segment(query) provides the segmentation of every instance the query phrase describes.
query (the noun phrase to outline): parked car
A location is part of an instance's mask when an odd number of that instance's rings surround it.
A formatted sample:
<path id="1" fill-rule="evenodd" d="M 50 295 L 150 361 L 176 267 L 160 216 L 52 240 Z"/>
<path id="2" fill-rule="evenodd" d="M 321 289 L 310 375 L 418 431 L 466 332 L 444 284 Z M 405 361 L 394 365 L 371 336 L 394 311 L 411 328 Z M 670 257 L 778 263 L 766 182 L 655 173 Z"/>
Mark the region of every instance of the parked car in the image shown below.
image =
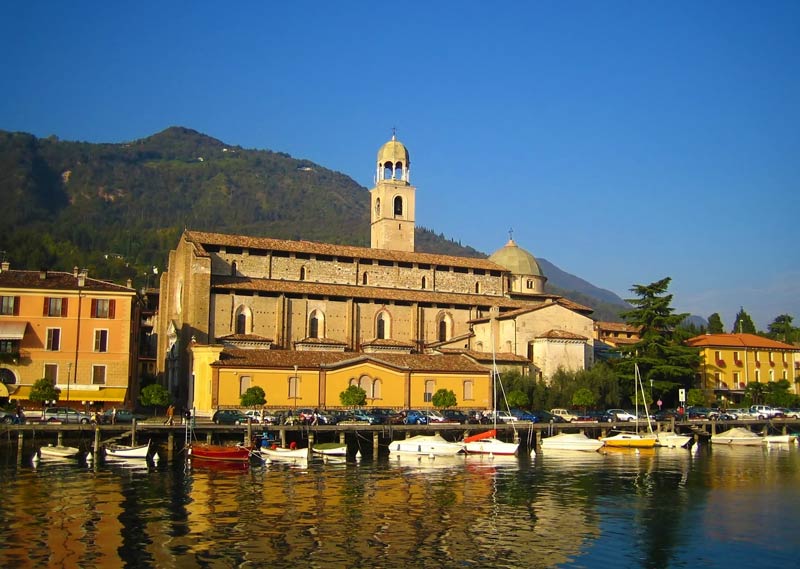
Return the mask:
<path id="1" fill-rule="evenodd" d="M 100 422 L 103 424 L 112 424 L 112 421 L 116 423 L 132 423 L 135 418 L 137 422 L 147 419 L 147 415 L 138 414 L 126 409 L 116 409 L 116 411 L 110 409 L 103 412 L 100 416 Z M 115 417 L 111 417 L 115 414 Z"/>
<path id="2" fill-rule="evenodd" d="M 613 422 L 617 419 L 612 415 L 606 411 L 600 410 L 590 410 L 583 414 L 579 415 L 574 422 Z"/>
<path id="3" fill-rule="evenodd" d="M 663 409 L 659 411 L 654 414 L 654 419 L 657 421 L 668 421 L 672 419 L 677 421 L 681 419 L 681 418 L 676 410 Z"/>
<path id="4" fill-rule="evenodd" d="M 448 422 L 456 422 L 462 424 L 467 424 L 475 420 L 474 418 L 460 410 L 449 409 L 443 411 L 442 414 Z"/>
<path id="5" fill-rule="evenodd" d="M 92 418 L 88 413 L 80 412 L 72 408 L 64 407 L 49 407 L 44 410 L 43 420 L 49 422 L 75 423 L 88 424 L 94 420 Z"/>
<path id="6" fill-rule="evenodd" d="M 616 421 L 623 421 L 630 422 L 636 420 L 636 416 L 629 412 L 622 409 L 610 409 L 606 412 L 615 417 Z"/>
<path id="7" fill-rule="evenodd" d="M 511 414 L 519 421 L 528 421 L 532 423 L 535 423 L 539 421 L 539 417 L 530 412 L 522 410 L 516 409 L 512 409 Z"/>
<path id="8" fill-rule="evenodd" d="M 552 414 L 548 411 L 542 410 L 534 410 L 530 413 L 537 418 L 534 422 L 543 423 L 565 423 L 566 421 L 560 416 Z"/>
<path id="9" fill-rule="evenodd" d="M 212 417 L 212 422 L 216 424 L 227 424 L 231 425 L 238 424 L 246 424 L 249 418 L 242 411 L 235 409 L 222 409 L 215 412 Z"/>
<path id="10" fill-rule="evenodd" d="M 520 420 L 512 414 L 507 411 L 489 411 L 485 413 L 486 417 L 493 421 L 496 419 L 497 422 L 508 423 L 514 422 Z"/>
<path id="11" fill-rule="evenodd" d="M 800 409 L 792 408 L 787 409 L 783 408 L 782 411 L 784 415 L 784 417 L 789 418 L 796 419 L 800 419 Z"/>
<path id="12" fill-rule="evenodd" d="M 550 410 L 550 413 L 561 417 L 567 422 L 572 422 L 577 419 L 577 415 L 570 413 L 567 409 L 561 408 L 555 408 Z"/>
<path id="13" fill-rule="evenodd" d="M 761 419 L 766 419 L 771 418 L 782 417 L 783 415 L 779 410 L 767 405 L 752 405 L 749 409 L 751 415 L 756 418 Z"/>
<path id="14" fill-rule="evenodd" d="M 405 415 L 403 421 L 404 424 L 427 424 L 428 420 L 427 416 L 423 411 L 417 410 L 404 410 Z"/>

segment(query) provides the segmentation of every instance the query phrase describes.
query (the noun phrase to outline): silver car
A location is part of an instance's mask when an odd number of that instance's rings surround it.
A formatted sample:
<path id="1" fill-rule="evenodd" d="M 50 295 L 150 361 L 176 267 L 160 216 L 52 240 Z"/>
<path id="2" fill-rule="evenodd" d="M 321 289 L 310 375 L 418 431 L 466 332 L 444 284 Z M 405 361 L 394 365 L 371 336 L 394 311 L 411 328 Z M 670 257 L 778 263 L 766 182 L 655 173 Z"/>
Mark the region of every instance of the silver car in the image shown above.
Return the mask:
<path id="1" fill-rule="evenodd" d="M 78 424 L 87 424 L 91 423 L 93 419 L 89 414 L 75 410 L 76 409 L 65 407 L 47 407 L 44 412 L 43 420 L 47 422 L 75 423 Z"/>

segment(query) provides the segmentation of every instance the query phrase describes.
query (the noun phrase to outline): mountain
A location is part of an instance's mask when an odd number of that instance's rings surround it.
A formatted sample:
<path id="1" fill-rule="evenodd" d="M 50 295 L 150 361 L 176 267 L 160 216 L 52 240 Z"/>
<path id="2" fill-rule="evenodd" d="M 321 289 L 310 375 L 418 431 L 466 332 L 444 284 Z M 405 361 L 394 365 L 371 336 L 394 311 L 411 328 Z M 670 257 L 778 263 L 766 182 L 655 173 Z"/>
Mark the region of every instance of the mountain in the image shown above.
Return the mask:
<path id="1" fill-rule="evenodd" d="M 184 228 L 229 233 L 369 246 L 369 193 L 348 176 L 277 151 L 244 149 L 183 127 L 171 127 L 152 136 L 131 142 L 111 144 L 62 141 L 55 137 L 39 139 L 29 134 L 0 131 L 0 198 L 4 204 L 0 251 L 17 268 L 47 268 L 71 270 L 73 266 L 87 267 L 93 275 L 116 280 L 132 278 L 137 287 L 149 282 L 153 267 L 164 267 L 168 253 Z M 540 259 L 548 281 L 548 290 L 594 308 L 598 319 L 617 320 L 619 311 L 627 306 L 620 298 Z M 479 257 L 487 255 L 420 226 L 416 236 L 417 249 L 422 252 Z"/>

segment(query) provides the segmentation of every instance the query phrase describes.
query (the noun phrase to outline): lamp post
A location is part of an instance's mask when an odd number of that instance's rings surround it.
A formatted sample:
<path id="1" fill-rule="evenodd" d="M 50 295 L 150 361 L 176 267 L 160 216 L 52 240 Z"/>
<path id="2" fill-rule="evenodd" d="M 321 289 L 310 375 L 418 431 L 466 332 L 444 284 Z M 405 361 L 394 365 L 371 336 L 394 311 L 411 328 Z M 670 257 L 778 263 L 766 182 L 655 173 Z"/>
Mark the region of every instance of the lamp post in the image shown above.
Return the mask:
<path id="1" fill-rule="evenodd" d="M 86 274 L 86 269 L 80 271 L 77 275 L 78 306 L 77 319 L 74 366 L 75 372 L 74 379 L 77 384 L 78 363 L 79 347 L 81 321 L 82 297 L 82 290 L 85 284 Z M 67 401 L 69 401 L 70 379 L 68 375 L 67 392 Z"/>

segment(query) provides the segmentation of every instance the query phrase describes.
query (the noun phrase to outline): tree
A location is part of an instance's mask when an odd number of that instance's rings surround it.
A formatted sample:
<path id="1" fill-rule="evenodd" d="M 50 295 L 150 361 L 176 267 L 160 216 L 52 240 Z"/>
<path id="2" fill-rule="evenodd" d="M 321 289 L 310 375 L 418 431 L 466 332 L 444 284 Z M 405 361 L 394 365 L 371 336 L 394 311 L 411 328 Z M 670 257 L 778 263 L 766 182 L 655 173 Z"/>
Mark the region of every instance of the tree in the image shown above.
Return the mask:
<path id="1" fill-rule="evenodd" d="M 743 307 L 741 307 L 739 312 L 737 313 L 732 331 L 732 333 L 744 333 L 755 334 L 757 333 L 756 328 L 749 314 L 744 311 Z"/>
<path id="2" fill-rule="evenodd" d="M 763 403 L 766 392 L 765 384 L 752 381 L 747 383 L 744 394 L 744 402 L 751 404 L 759 404 Z"/>
<path id="3" fill-rule="evenodd" d="M 616 349 L 623 357 L 613 363 L 627 386 L 624 391 L 631 394 L 634 387 L 634 366 L 638 365 L 642 380 L 645 384 L 649 381 L 663 393 L 673 391 L 680 386 L 689 388 L 700 361 L 698 349 L 684 345 L 684 340 L 688 339 L 686 332 L 679 327 L 688 314 L 674 314 L 671 305 L 673 295 L 666 293 L 672 278 L 668 277 L 647 285 L 634 285 L 631 289 L 638 297 L 627 301 L 635 307 L 621 315 L 627 323 L 640 329 L 640 340 L 633 344 Z"/>
<path id="4" fill-rule="evenodd" d="M 585 413 L 586 408 L 596 406 L 597 398 L 593 392 L 588 387 L 581 387 L 575 391 L 572 397 L 572 405 L 576 407 L 582 407 Z"/>
<path id="5" fill-rule="evenodd" d="M 348 388 L 339 394 L 339 398 L 342 405 L 348 407 L 356 407 L 363 406 L 366 402 L 366 391 L 362 388 L 356 385 L 350 385 Z"/>
<path id="6" fill-rule="evenodd" d="M 706 404 L 706 398 L 703 390 L 694 388 L 688 390 L 687 395 L 687 406 L 702 406 Z"/>
<path id="7" fill-rule="evenodd" d="M 432 397 L 432 405 L 438 409 L 444 409 L 458 405 L 455 393 L 451 390 L 441 388 L 435 392 Z"/>
<path id="8" fill-rule="evenodd" d="M 787 314 L 783 314 L 776 317 L 773 322 L 768 325 L 768 336 L 773 339 L 781 341 L 788 344 L 792 344 L 797 336 L 798 329 L 792 327 L 793 317 Z"/>
<path id="9" fill-rule="evenodd" d="M 724 326 L 721 318 L 718 313 L 712 313 L 708 318 L 708 329 L 709 333 L 714 334 L 719 334 L 724 333 Z"/>
<path id="10" fill-rule="evenodd" d="M 266 399 L 264 390 L 259 386 L 254 386 L 247 389 L 240 397 L 240 404 L 244 407 L 256 407 L 266 405 Z"/>
<path id="11" fill-rule="evenodd" d="M 516 389 L 508 393 L 507 397 L 507 401 L 508 405 L 512 408 L 524 408 L 528 406 L 530 401 L 527 394 L 520 390 Z"/>
<path id="12" fill-rule="evenodd" d="M 160 384 L 152 384 L 143 388 L 138 399 L 143 406 L 153 406 L 154 408 L 160 406 L 165 407 L 169 405 L 171 401 L 170 393 L 165 387 Z"/>
<path id="13" fill-rule="evenodd" d="M 32 387 L 29 398 L 32 402 L 41 403 L 43 404 L 47 401 L 58 401 L 61 392 L 55 387 L 50 379 L 46 378 L 37 379 Z"/>

